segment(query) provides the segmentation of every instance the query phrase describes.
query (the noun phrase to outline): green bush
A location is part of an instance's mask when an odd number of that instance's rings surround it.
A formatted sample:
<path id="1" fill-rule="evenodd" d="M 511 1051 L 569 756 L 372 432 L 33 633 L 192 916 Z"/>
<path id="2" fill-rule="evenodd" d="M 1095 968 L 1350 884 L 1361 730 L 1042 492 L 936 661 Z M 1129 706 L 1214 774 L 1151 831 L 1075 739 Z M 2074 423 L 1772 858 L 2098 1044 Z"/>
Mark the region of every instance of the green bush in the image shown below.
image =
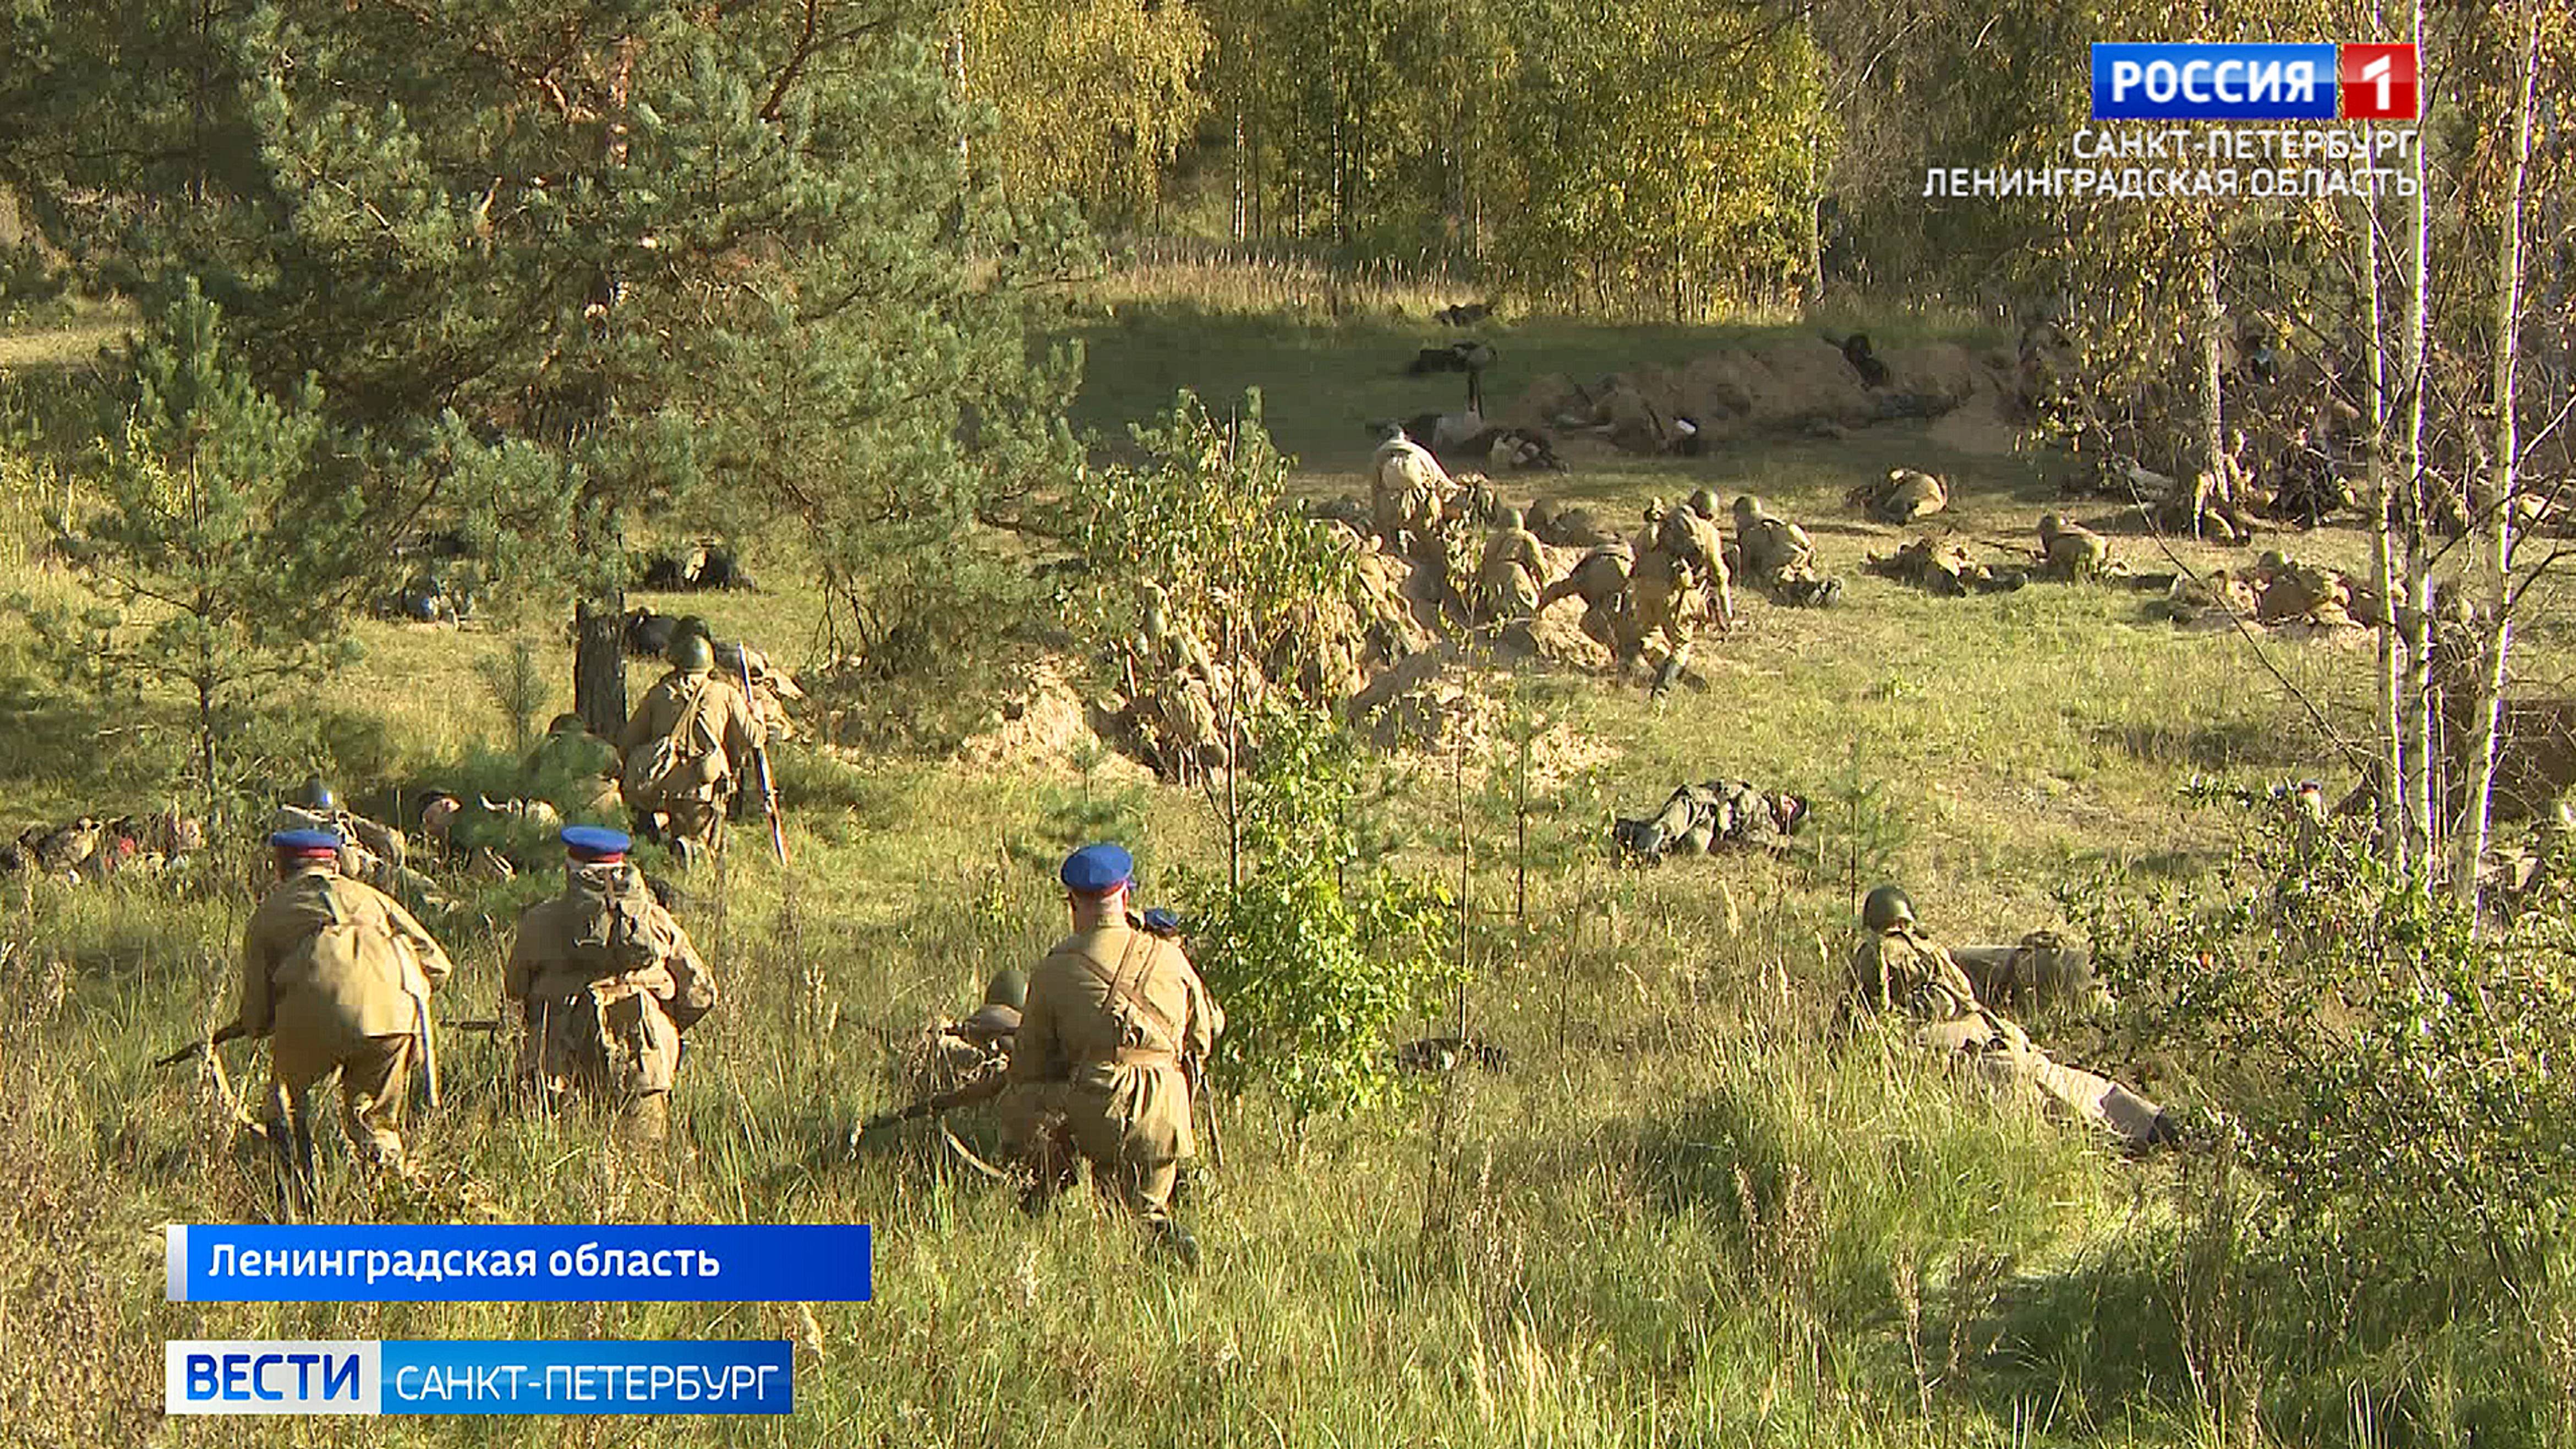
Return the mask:
<path id="1" fill-rule="evenodd" d="M 1439 885 L 1361 866 L 1356 822 L 1362 787 L 1360 749 L 1347 733 L 1325 719 L 1282 713 L 1262 722 L 1262 758 L 1241 784 L 1238 836 L 1244 866 L 1239 884 L 1204 875 L 1185 875 L 1179 888 L 1195 919 L 1192 943 L 1199 964 L 1229 1016 L 1226 1057 L 1274 1084 L 1299 1112 L 1352 1109 L 1383 1100 L 1394 1088 L 1386 1037 L 1399 1022 L 1434 1011 L 1462 980 L 1455 952 L 1455 903 Z"/>
<path id="2" fill-rule="evenodd" d="M 2571 1208 L 2576 1206 L 2576 1087 L 2562 1066 L 2567 1043 L 2576 1040 L 2576 984 L 2564 970 L 2576 923 L 2567 911 L 2528 911 L 2508 929 L 2479 925 L 2465 906 L 2380 863 L 2360 835 L 2309 824 L 2285 807 L 2272 807 L 2280 820 L 2249 843 L 2238 869 L 2204 888 L 2168 887 L 2128 895 L 2097 887 L 2070 898 L 2070 911 L 2089 921 L 2099 963 L 2125 995 L 2122 1023 L 2140 1047 L 2170 1053 L 2219 1106 L 2212 1135 L 2257 1172 L 2265 1190 L 2250 1208 L 2255 1236 L 2279 1257 L 2333 1266 L 2335 1294 L 2436 1325 L 2458 1317 L 2496 1324 L 2526 1359 L 2519 1371 L 2564 1378 L 2576 1363 L 2576 1298 L 2564 1283 Z"/>

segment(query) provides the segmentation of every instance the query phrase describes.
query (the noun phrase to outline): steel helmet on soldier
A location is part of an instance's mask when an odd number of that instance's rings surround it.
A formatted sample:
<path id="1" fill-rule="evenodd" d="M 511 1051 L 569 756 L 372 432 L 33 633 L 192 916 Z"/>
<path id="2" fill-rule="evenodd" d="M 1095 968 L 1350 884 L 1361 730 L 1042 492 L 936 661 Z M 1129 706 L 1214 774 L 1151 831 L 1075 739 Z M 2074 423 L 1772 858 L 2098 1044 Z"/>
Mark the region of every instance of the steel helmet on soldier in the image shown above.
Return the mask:
<path id="1" fill-rule="evenodd" d="M 336 795 L 318 775 L 308 775 L 289 803 L 306 810 L 320 812 L 329 812 L 337 809 Z"/>
<path id="2" fill-rule="evenodd" d="M 1874 888 L 1865 899 L 1862 914 L 1864 926 L 1873 931 L 1885 931 L 1898 924 L 1912 925 L 1916 919 L 1910 899 L 1903 889 L 1891 883 Z"/>
<path id="3" fill-rule="evenodd" d="M 1714 520 L 1718 513 L 1718 501 L 1713 489 L 1706 487 L 1701 487 L 1693 492 L 1688 501 L 1690 508 L 1705 519 Z"/>
<path id="4" fill-rule="evenodd" d="M 670 644 L 667 657 L 673 666 L 684 673 L 709 671 L 713 665 L 713 649 L 707 638 L 701 633 L 689 632 L 677 635 Z"/>
<path id="5" fill-rule="evenodd" d="M 1520 531 L 1524 526 L 1523 513 L 1519 508 L 1507 505 L 1500 509 L 1496 516 L 1495 524 L 1498 530 L 1508 532 Z"/>
<path id="6" fill-rule="evenodd" d="M 1005 969 L 991 978 L 982 1003 L 988 1006 L 1004 1006 L 1016 1011 L 1025 1010 L 1028 982 L 1025 973 L 1017 969 Z"/>

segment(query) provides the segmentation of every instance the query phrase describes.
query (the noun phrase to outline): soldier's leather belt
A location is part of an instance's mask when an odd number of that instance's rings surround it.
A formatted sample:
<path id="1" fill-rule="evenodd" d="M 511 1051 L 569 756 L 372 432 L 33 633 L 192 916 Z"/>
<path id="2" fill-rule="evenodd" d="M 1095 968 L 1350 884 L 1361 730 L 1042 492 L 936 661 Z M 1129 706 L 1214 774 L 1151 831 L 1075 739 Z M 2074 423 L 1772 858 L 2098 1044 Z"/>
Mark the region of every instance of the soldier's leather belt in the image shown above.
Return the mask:
<path id="1" fill-rule="evenodd" d="M 1178 1066 L 1179 1058 L 1176 1052 L 1149 1048 L 1121 1048 L 1101 1064 L 1117 1065 Z"/>

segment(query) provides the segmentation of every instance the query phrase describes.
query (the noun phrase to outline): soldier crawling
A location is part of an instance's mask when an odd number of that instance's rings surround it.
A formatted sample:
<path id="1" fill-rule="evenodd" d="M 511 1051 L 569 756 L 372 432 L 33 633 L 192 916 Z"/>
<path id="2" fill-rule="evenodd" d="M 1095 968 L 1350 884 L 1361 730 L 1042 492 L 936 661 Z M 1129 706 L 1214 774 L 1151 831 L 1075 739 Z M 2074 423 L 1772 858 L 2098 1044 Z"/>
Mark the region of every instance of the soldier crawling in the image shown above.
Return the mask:
<path id="1" fill-rule="evenodd" d="M 1803 797 L 1787 792 L 1766 793 L 1744 780 L 1689 783 L 1675 790 L 1660 813 L 1649 819 L 1620 819 L 1614 823 L 1613 839 L 1624 857 L 1652 862 L 1668 855 L 1705 855 L 1724 848 L 1782 850 L 1807 819 L 1810 805 Z"/>
<path id="2" fill-rule="evenodd" d="M 2111 1131 L 2135 1151 L 2172 1143 L 2178 1137 L 2169 1116 L 2154 1103 L 2097 1074 L 2058 1063 L 2034 1045 L 2018 1025 L 1993 1013 L 1981 1000 L 1976 986 L 1946 950 L 1919 932 L 1909 897 L 1895 885 L 1881 885 L 1870 892 L 1862 908 L 1866 937 L 1852 959 L 1849 1005 L 1861 1013 L 1900 1018 L 1911 1025 L 1916 1044 L 1964 1058 L 1991 1084 L 2033 1089 L 2057 1110 Z"/>

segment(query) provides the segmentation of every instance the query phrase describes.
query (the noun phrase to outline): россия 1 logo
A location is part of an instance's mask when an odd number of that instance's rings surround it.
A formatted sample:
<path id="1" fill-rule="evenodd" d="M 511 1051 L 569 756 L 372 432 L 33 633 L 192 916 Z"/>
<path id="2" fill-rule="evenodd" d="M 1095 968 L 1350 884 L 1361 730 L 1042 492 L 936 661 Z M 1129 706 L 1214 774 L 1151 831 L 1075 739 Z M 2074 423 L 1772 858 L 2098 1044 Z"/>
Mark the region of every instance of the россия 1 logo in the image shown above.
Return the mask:
<path id="1" fill-rule="evenodd" d="M 2091 47 L 2092 117 L 2096 120 L 2414 120 L 2418 113 L 2417 54 L 2413 44 L 2096 43 Z"/>

